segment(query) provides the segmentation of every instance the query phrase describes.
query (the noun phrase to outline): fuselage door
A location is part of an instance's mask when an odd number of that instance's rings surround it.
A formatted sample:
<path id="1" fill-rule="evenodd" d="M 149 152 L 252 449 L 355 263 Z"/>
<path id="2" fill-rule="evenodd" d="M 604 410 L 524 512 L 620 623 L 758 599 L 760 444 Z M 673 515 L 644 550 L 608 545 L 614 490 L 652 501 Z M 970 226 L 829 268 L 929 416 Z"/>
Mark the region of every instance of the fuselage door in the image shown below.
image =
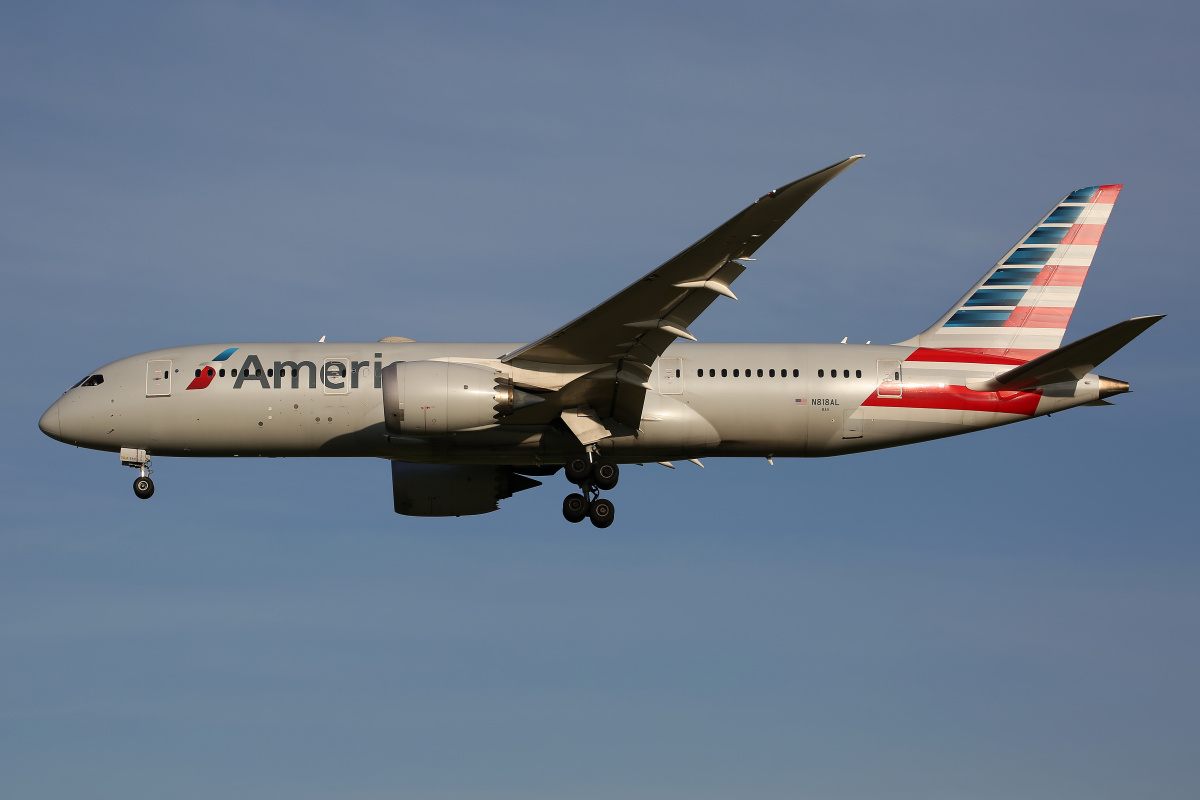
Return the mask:
<path id="1" fill-rule="evenodd" d="M 340 395 L 349 393 L 349 377 L 350 365 L 348 357 L 326 358 L 322 370 L 322 379 L 325 395 Z"/>
<path id="2" fill-rule="evenodd" d="M 902 368 L 900 360 L 882 360 L 878 360 L 878 375 L 879 381 L 877 391 L 877 395 L 882 398 L 899 398 L 903 397 Z"/>
<path id="3" fill-rule="evenodd" d="M 677 395 L 683 393 L 682 358 L 660 358 L 658 362 L 660 371 L 659 392 L 664 395 Z"/>
<path id="4" fill-rule="evenodd" d="M 171 396 L 171 376 L 172 360 L 149 360 L 147 364 L 146 379 L 146 396 Z"/>

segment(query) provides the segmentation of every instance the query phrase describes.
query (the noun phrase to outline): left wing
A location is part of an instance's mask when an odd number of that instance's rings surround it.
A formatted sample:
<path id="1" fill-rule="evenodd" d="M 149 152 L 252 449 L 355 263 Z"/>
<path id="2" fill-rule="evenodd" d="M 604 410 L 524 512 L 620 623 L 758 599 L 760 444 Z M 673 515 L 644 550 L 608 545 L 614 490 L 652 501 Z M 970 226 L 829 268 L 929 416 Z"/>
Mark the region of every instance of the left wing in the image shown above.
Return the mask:
<path id="1" fill-rule="evenodd" d="M 864 156 L 856 155 L 768 193 L 708 235 L 608 300 L 543 338 L 504 356 L 502 362 L 529 369 L 543 369 L 547 365 L 594 368 L 562 390 L 564 403 L 555 405 L 589 406 L 599 419 L 610 418 L 636 430 L 639 426 L 642 405 L 653 363 L 676 338 L 694 339 L 687 327 L 720 295 L 735 297 L 728 286 L 747 268 L 737 260 L 748 258 L 824 185 Z"/>

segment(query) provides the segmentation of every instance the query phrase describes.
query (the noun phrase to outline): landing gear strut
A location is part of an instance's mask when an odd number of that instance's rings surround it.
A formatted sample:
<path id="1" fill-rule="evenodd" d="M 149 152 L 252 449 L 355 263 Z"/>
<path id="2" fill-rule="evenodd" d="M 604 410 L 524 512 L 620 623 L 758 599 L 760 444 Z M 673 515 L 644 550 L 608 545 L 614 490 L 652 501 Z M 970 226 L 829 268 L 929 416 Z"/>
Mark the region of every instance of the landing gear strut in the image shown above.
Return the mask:
<path id="1" fill-rule="evenodd" d="M 589 450 L 586 456 L 577 456 L 566 462 L 565 469 L 566 477 L 581 489 L 582 493 L 571 493 L 563 500 L 563 515 L 571 524 L 580 522 L 588 517 L 596 528 L 607 528 L 614 521 L 615 507 L 611 501 L 599 497 L 599 491 L 615 488 L 619 478 L 619 467 L 614 463 L 594 459 L 594 451 Z"/>

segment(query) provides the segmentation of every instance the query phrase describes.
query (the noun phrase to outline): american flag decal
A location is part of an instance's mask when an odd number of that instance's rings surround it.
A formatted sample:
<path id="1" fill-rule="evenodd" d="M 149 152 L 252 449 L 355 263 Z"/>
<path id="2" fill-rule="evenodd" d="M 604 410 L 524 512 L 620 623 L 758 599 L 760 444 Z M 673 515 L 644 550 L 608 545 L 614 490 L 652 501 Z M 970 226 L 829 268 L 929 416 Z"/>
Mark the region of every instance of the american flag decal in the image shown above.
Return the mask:
<path id="1" fill-rule="evenodd" d="M 807 398 L 798 398 L 794 400 L 796 405 L 807 405 L 808 403 Z"/>

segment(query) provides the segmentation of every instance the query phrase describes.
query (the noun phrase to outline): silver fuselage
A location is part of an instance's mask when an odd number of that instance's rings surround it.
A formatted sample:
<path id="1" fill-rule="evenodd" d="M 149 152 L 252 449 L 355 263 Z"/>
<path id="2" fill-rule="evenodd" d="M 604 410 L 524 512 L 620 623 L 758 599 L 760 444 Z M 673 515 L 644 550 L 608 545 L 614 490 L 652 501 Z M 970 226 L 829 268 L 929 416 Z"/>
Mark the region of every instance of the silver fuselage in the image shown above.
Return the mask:
<path id="1" fill-rule="evenodd" d="M 59 441 L 99 450 L 142 449 L 152 456 L 300 456 L 377 457 L 403 461 L 469 464 L 559 464 L 580 445 L 561 425 L 496 424 L 481 430 L 423 437 L 390 436 L 385 428 L 380 373 L 390 363 L 443 359 L 504 368 L 498 358 L 522 346 L 518 343 L 371 343 L 239 343 L 166 348 L 121 359 L 95 370 L 104 383 L 69 389 L 42 417 L 41 428 Z M 627 463 L 721 456 L 820 457 L 901 445 L 1006 424 L 1098 400 L 1099 380 L 1091 372 L 1073 384 L 1030 392 L 976 392 L 965 388 L 969 380 L 994 376 L 1007 365 L 919 361 L 910 346 L 827 344 L 714 344 L 676 343 L 656 362 L 637 433 L 603 439 L 598 446 L 607 459 Z M 202 364 L 225 371 L 203 386 L 192 386 Z M 232 346 L 238 351 L 227 363 L 209 362 L 214 353 Z"/>

